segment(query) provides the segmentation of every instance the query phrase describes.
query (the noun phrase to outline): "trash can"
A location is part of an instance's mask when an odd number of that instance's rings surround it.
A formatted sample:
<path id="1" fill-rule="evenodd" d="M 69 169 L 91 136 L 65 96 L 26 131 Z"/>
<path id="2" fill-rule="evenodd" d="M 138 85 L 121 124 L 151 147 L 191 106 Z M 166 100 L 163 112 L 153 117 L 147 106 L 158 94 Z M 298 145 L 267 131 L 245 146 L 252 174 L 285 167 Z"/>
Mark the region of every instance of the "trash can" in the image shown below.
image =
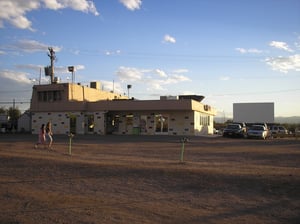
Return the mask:
<path id="1" fill-rule="evenodd" d="M 139 135 L 140 133 L 140 127 L 133 127 L 133 133 L 132 131 L 133 135 Z"/>

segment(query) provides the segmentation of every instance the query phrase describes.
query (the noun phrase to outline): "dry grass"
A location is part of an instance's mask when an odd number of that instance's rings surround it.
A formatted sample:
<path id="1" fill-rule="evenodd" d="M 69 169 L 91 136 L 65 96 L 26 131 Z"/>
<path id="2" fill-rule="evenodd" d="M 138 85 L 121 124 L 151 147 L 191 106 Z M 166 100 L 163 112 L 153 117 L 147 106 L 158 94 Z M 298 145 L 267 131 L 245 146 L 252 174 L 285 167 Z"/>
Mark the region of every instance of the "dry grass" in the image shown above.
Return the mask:
<path id="1" fill-rule="evenodd" d="M 72 156 L 68 156 L 68 138 L 63 136 L 56 136 L 54 150 L 32 149 L 36 136 L 16 135 L 18 136 L 0 135 L 0 223 L 143 223 L 291 223 L 300 223 L 300 141 L 293 139 L 272 139 L 265 141 L 258 140 L 194 137 L 185 146 L 184 164 L 179 162 L 181 145 L 179 136 L 77 136 L 73 139 Z"/>

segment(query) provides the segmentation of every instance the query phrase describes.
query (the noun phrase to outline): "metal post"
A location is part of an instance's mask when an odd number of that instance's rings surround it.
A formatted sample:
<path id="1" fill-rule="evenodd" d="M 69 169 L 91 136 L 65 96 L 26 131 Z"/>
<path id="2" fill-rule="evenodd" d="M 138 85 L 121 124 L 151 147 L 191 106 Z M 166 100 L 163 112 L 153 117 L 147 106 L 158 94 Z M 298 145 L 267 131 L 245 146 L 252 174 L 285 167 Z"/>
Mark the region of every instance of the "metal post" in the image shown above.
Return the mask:
<path id="1" fill-rule="evenodd" d="M 184 156 L 184 152 L 185 144 L 183 140 L 182 145 L 181 152 L 180 161 L 181 162 L 183 162 Z"/>
<path id="2" fill-rule="evenodd" d="M 184 157 L 185 143 L 189 140 L 185 137 L 184 136 L 181 140 L 182 144 L 180 158 L 180 162 L 183 163 L 184 161 Z"/>
<path id="3" fill-rule="evenodd" d="M 69 155 L 72 155 L 72 139 L 74 135 L 71 133 L 69 135 Z"/>

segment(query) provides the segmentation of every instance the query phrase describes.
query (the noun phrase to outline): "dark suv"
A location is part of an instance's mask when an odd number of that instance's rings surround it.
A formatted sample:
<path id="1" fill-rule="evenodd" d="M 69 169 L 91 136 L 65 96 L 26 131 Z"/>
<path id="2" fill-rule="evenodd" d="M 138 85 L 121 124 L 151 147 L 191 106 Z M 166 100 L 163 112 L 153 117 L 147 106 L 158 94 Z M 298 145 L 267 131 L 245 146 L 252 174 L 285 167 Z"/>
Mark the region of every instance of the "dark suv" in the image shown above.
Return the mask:
<path id="1" fill-rule="evenodd" d="M 223 131 L 223 137 L 245 137 L 246 135 L 246 129 L 243 125 L 242 127 L 241 124 L 237 123 L 231 123 L 233 124 L 228 124 L 226 128 Z"/>

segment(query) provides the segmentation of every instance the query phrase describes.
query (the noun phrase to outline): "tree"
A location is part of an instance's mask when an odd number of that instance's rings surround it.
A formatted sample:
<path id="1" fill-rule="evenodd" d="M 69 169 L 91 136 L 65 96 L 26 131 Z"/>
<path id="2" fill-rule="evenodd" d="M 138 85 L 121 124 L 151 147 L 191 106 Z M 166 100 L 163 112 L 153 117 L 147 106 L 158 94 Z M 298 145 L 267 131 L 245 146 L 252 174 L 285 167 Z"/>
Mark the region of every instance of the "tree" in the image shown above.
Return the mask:
<path id="1" fill-rule="evenodd" d="M 7 112 L 7 111 L 4 107 L 0 107 L 0 114 L 6 114 Z"/>
<path id="2" fill-rule="evenodd" d="M 15 130 L 17 130 L 17 128 L 18 120 L 21 114 L 21 111 L 17 108 L 19 107 L 13 108 L 15 107 L 10 107 L 8 110 L 8 112 L 9 120 L 11 124 L 11 128 Z"/>
<path id="3" fill-rule="evenodd" d="M 8 115 L 10 118 L 10 120 L 18 120 L 19 116 L 20 118 L 21 112 L 18 108 L 17 106 L 16 108 L 10 107 L 8 110 Z"/>

